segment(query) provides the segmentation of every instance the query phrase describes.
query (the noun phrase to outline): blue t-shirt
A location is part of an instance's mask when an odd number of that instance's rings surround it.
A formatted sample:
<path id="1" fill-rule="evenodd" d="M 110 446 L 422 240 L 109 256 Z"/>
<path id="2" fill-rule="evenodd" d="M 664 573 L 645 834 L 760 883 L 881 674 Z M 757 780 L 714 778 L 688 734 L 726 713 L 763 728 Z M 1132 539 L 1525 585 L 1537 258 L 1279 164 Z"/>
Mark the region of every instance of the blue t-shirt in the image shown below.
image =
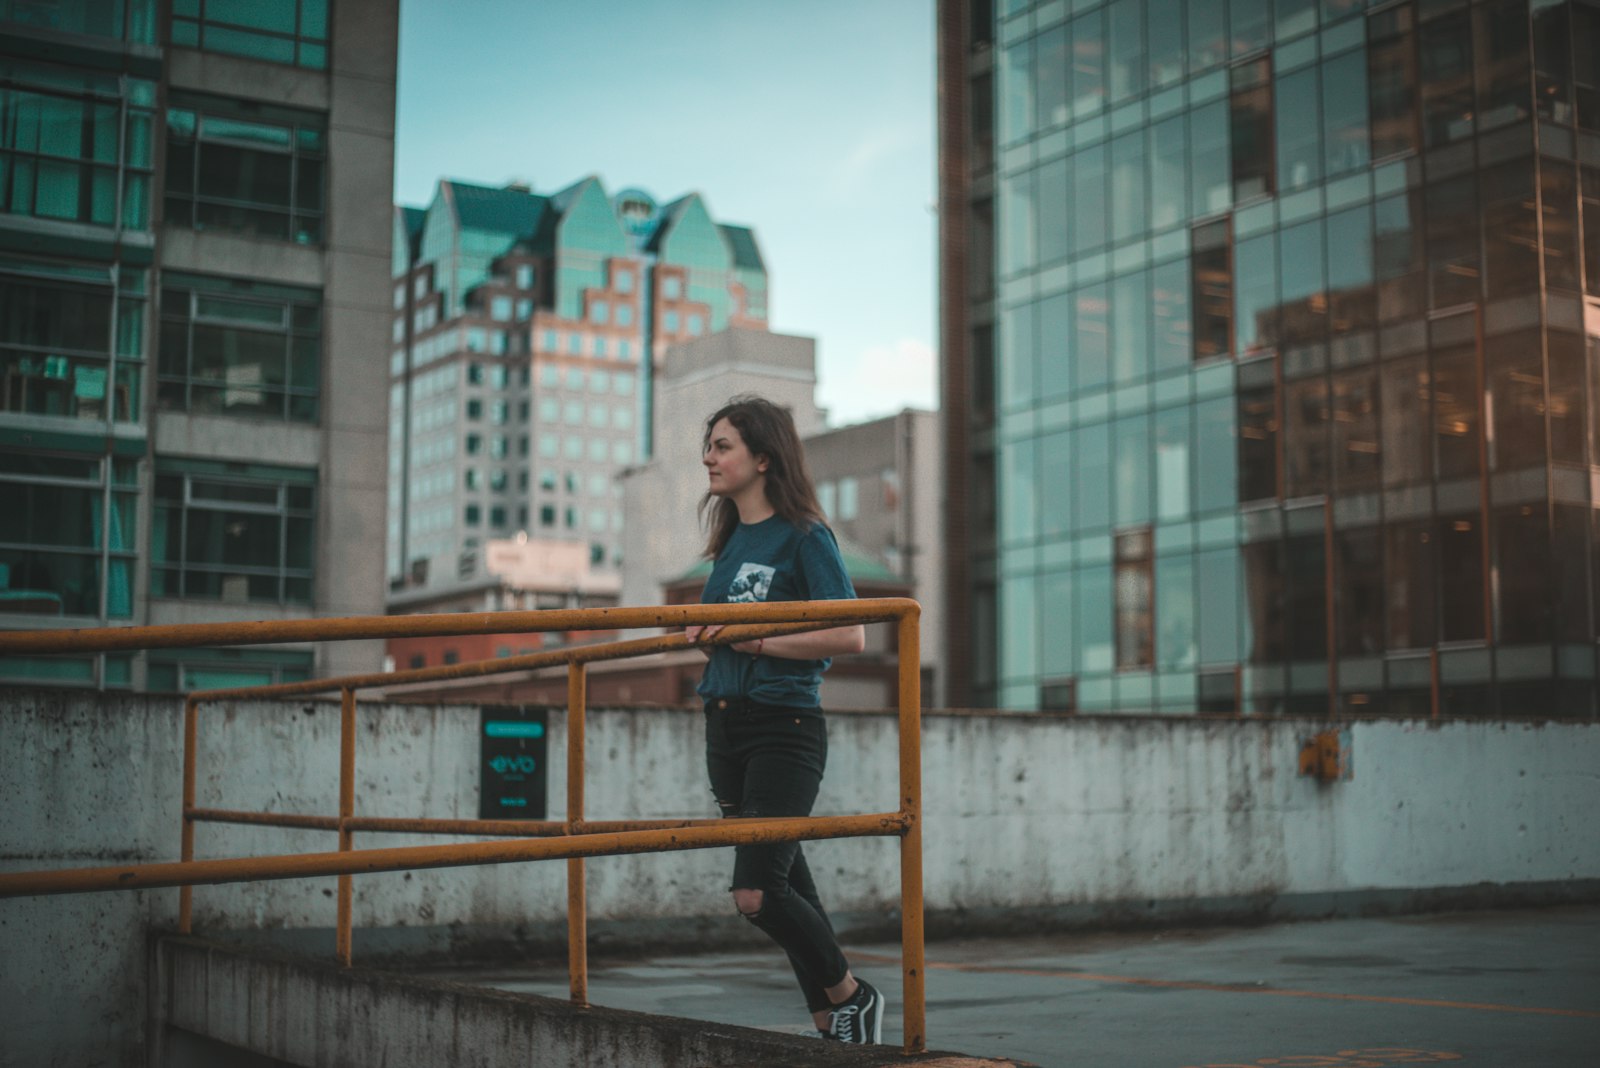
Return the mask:
<path id="1" fill-rule="evenodd" d="M 831 529 L 819 522 L 804 530 L 775 514 L 759 523 L 739 525 L 717 558 L 702 593 L 701 603 L 732 603 L 807 600 L 850 599 L 856 596 Z M 830 660 L 797 660 L 767 655 L 757 657 L 722 646 L 714 647 L 697 690 L 703 698 L 739 697 L 766 704 L 818 708 L 821 677 Z"/>

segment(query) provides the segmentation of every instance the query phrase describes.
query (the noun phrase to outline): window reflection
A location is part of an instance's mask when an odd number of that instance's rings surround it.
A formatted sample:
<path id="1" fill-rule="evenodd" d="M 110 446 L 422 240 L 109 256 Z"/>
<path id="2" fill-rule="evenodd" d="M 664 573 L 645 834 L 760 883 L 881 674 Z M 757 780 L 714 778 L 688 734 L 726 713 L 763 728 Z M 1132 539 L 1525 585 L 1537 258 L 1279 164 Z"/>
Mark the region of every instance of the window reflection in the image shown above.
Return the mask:
<path id="1" fill-rule="evenodd" d="M 1433 353 L 1432 396 L 1436 475 L 1441 479 L 1479 476 L 1481 469 L 1481 428 L 1480 409 L 1482 396 L 1475 351 L 1471 347 L 1437 350 Z"/>
<path id="2" fill-rule="evenodd" d="M 1110 526 L 1110 488 L 1112 480 L 1110 436 L 1109 424 L 1098 423 L 1075 430 L 1075 451 L 1078 459 L 1077 468 L 1074 523 L 1077 532 L 1081 534 L 1105 529 Z"/>
<path id="3" fill-rule="evenodd" d="M 1007 179 L 1002 218 L 1002 273 L 1012 275 L 1032 268 L 1037 262 L 1035 243 L 1036 229 L 1035 212 L 1036 174 L 1032 170 Z"/>
<path id="4" fill-rule="evenodd" d="M 1191 236 L 1194 321 L 1194 359 L 1199 360 L 1230 354 L 1233 346 L 1233 270 L 1229 227 L 1225 221 L 1195 228 Z"/>
<path id="5" fill-rule="evenodd" d="M 1040 399 L 1050 399 L 1067 393 L 1072 387 L 1072 348 L 1071 295 L 1063 293 L 1043 299 L 1037 305 L 1037 335 L 1040 358 L 1039 375 Z"/>
<path id="6" fill-rule="evenodd" d="M 1225 62 L 1228 54 L 1228 42 L 1226 26 L 1226 6 L 1214 0 L 1186 0 L 1189 64 L 1193 73 Z"/>
<path id="7" fill-rule="evenodd" d="M 1436 641 L 1435 620 L 1435 543 L 1431 520 L 1421 519 L 1391 522 L 1385 529 L 1385 575 L 1387 595 L 1383 615 L 1387 631 L 1387 648 L 1397 650 L 1429 647 Z"/>
<path id="8" fill-rule="evenodd" d="M 1114 384 L 1120 385 L 1143 379 L 1149 373 L 1149 332 L 1151 311 L 1148 272 L 1139 272 L 1114 279 L 1112 286 L 1113 345 L 1112 350 Z"/>
<path id="9" fill-rule="evenodd" d="M 1238 449 L 1238 486 L 1240 503 L 1278 497 L 1277 454 L 1278 418 L 1275 373 L 1276 360 L 1263 360 L 1240 365 L 1238 372 L 1237 401 Z"/>
<path id="10" fill-rule="evenodd" d="M 1378 285 L 1378 312 L 1380 321 L 1386 322 L 1419 315 L 1424 307 L 1424 266 L 1420 211 L 1420 191 L 1377 200 L 1374 205 L 1373 240 L 1374 269 Z"/>
<path id="11" fill-rule="evenodd" d="M 1149 416 L 1143 414 L 1119 419 L 1113 427 L 1112 455 L 1114 470 L 1114 522 L 1118 527 L 1146 523 L 1150 520 L 1150 463 L 1152 453 Z"/>
<path id="12" fill-rule="evenodd" d="M 1281 265 L 1281 337 L 1287 342 L 1320 340 L 1325 336 L 1328 306 L 1324 265 L 1323 224 L 1320 219 L 1282 230 L 1278 261 Z"/>
<path id="13" fill-rule="evenodd" d="M 1034 334 L 1035 325 L 1032 305 L 1021 305 L 1004 311 L 1000 333 L 1001 355 L 1000 375 L 1002 404 L 1009 408 L 1028 404 L 1033 402 L 1037 380 L 1037 341 Z"/>
<path id="14" fill-rule="evenodd" d="M 1231 53 L 1236 57 L 1266 46 L 1270 34 L 1268 0 L 1228 0 L 1229 28 L 1231 35 Z"/>
<path id="15" fill-rule="evenodd" d="M 1321 506 L 1314 508 L 1316 532 L 1289 536 L 1284 543 L 1284 563 L 1287 573 L 1288 618 L 1285 622 L 1287 659 L 1302 661 L 1326 660 L 1328 652 L 1327 584 L 1325 535 L 1321 529 Z"/>
<path id="16" fill-rule="evenodd" d="M 1551 460 L 1558 463 L 1584 464 L 1585 397 L 1584 341 L 1581 336 L 1552 330 L 1547 335 L 1548 407 Z M 1594 412 L 1588 412 L 1587 420 L 1593 421 L 1596 417 Z M 1600 366 L 1594 374 L 1600 379 Z"/>
<path id="17" fill-rule="evenodd" d="M 1198 633 L 1198 655 L 1201 663 L 1229 663 L 1239 661 L 1239 552 L 1230 547 L 1198 553 L 1196 559 L 1198 601 L 1200 606 Z"/>
<path id="18" fill-rule="evenodd" d="M 1372 155 L 1379 159 L 1392 155 L 1415 150 L 1417 146 L 1416 92 L 1418 79 L 1416 53 L 1413 39 L 1411 6 L 1406 4 L 1371 15 L 1368 22 L 1370 60 L 1367 66 L 1372 130 Z"/>
<path id="19" fill-rule="evenodd" d="M 1341 656 L 1373 655 L 1382 651 L 1384 638 L 1384 594 L 1382 538 L 1379 529 L 1340 531 L 1335 534 L 1337 650 Z"/>
<path id="20" fill-rule="evenodd" d="M 1600 169 L 1585 167 L 1581 169 L 1581 185 L 1583 224 L 1583 260 L 1586 291 L 1593 296 L 1600 296 Z"/>
<path id="21" fill-rule="evenodd" d="M 1475 301 L 1479 295 L 1479 239 L 1473 178 L 1469 175 L 1429 186 L 1426 196 L 1429 271 L 1432 308 L 1442 308 Z"/>
<path id="22" fill-rule="evenodd" d="M 1273 169 L 1273 106 L 1269 60 L 1259 59 L 1235 66 L 1230 73 L 1232 91 L 1230 98 L 1230 154 L 1233 198 L 1239 200 L 1272 193 L 1275 188 Z"/>
<path id="23" fill-rule="evenodd" d="M 1144 233 L 1149 221 L 1149 209 L 1146 194 L 1145 134 L 1141 131 L 1135 131 L 1117 139 L 1111 144 L 1112 241 L 1118 244 Z"/>
<path id="24" fill-rule="evenodd" d="M 1285 661 L 1286 597 L 1282 544 L 1277 540 L 1246 544 L 1241 551 L 1247 619 L 1248 647 L 1245 651 L 1245 659 L 1252 664 L 1276 664 Z"/>
<path id="25" fill-rule="evenodd" d="M 1573 122 L 1572 97 L 1572 69 L 1570 58 L 1572 31 L 1568 6 L 1564 4 L 1534 5 L 1532 16 L 1532 30 L 1534 59 L 1535 103 L 1541 118 L 1565 124 Z"/>
<path id="26" fill-rule="evenodd" d="M 1220 100 L 1193 110 L 1190 115 L 1190 160 L 1192 211 L 1195 216 L 1203 216 L 1226 210 L 1231 202 L 1231 160 L 1229 144 L 1229 102 Z"/>
<path id="27" fill-rule="evenodd" d="M 1094 251 L 1105 244 L 1107 235 L 1106 152 L 1103 143 L 1080 151 L 1071 159 L 1074 178 L 1072 222 L 1072 244 L 1075 252 L 1081 254 Z"/>
<path id="28" fill-rule="evenodd" d="M 1233 510 L 1238 500 L 1243 499 L 1237 490 L 1236 427 L 1235 401 L 1227 396 L 1199 403 L 1195 407 L 1195 429 L 1196 513 L 1202 515 Z"/>
<path id="29" fill-rule="evenodd" d="M 1038 128 L 1045 129 L 1064 124 L 1070 119 L 1070 89 L 1069 40 L 1067 27 L 1062 25 L 1038 34 L 1034 56 L 1034 82 L 1035 122 Z"/>
<path id="30" fill-rule="evenodd" d="M 1104 8 L 1075 18 L 1072 23 L 1072 88 L 1073 110 L 1076 118 L 1084 118 L 1097 112 L 1104 106 L 1106 93 Z"/>
<path id="31" fill-rule="evenodd" d="M 1114 104 L 1140 93 L 1144 90 L 1145 61 L 1143 0 L 1113 0 L 1107 9 L 1110 62 L 1109 69 L 1109 100 Z"/>
<path id="32" fill-rule="evenodd" d="M 1577 184 L 1571 163 L 1546 158 L 1540 161 L 1540 209 L 1543 237 L 1545 282 L 1548 287 L 1575 290 L 1579 288 L 1576 223 Z"/>
<path id="33" fill-rule="evenodd" d="M 1478 82 L 1480 94 L 1478 120 L 1479 130 L 1486 130 L 1527 118 L 1530 112 L 1531 67 L 1528 0 L 1496 0 L 1477 8 L 1474 14 L 1479 24 Z"/>
<path id="34" fill-rule="evenodd" d="M 1159 88 L 1181 81 L 1185 68 L 1185 47 L 1183 14 L 1184 0 L 1148 0 L 1147 11 L 1148 41 L 1148 66 L 1152 88 Z"/>
<path id="35" fill-rule="evenodd" d="M 1275 89 L 1277 164 L 1278 188 L 1286 191 L 1300 188 L 1320 180 L 1322 171 L 1321 125 L 1319 119 L 1320 89 L 1317 67 L 1313 66 L 1278 77 Z"/>
<path id="36" fill-rule="evenodd" d="M 1328 487 L 1330 410 L 1327 379 L 1320 374 L 1310 378 L 1286 383 L 1284 416 L 1285 496 L 1294 497 L 1326 494 Z"/>
<path id="37" fill-rule="evenodd" d="M 1033 41 L 1028 39 L 1006 48 L 1001 54 L 1001 105 L 999 131 L 1001 144 L 1009 144 L 1026 136 L 1031 130 L 1034 109 L 1032 75 Z"/>
<path id="38" fill-rule="evenodd" d="M 1368 125 L 1369 105 L 1367 90 L 1367 56 L 1358 49 L 1323 63 L 1321 68 L 1322 114 L 1325 171 L 1330 177 L 1367 167 L 1370 158 Z"/>
<path id="39" fill-rule="evenodd" d="M 1190 361 L 1192 348 L 1190 306 L 1190 281 L 1187 260 L 1175 260 L 1155 267 L 1151 273 L 1150 304 L 1151 332 L 1153 345 L 1152 364 L 1157 375 L 1184 367 Z"/>
<path id="40" fill-rule="evenodd" d="M 1040 535 L 1045 540 L 1062 537 L 1070 533 L 1073 495 L 1071 432 L 1060 432 L 1042 437 L 1039 441 L 1039 481 L 1041 496 L 1038 508 Z"/>
<path id="41" fill-rule="evenodd" d="M 1150 132 L 1150 201 L 1149 212 L 1152 229 L 1159 231 L 1185 221 L 1188 217 L 1186 142 L 1187 138 L 1186 116 L 1178 115 L 1152 126 Z"/>
<path id="42" fill-rule="evenodd" d="M 1366 329 L 1375 322 L 1376 303 L 1373 269 L 1372 227 L 1369 209 L 1365 206 L 1328 216 L 1326 222 L 1328 313 L 1328 325 L 1332 333 L 1339 334 Z"/>
<path id="43" fill-rule="evenodd" d="M 1475 512 L 1470 514 L 1440 516 L 1437 526 L 1439 537 L 1439 580 L 1441 639 L 1446 642 L 1485 638 L 1483 532 L 1479 515 Z"/>
<path id="44" fill-rule="evenodd" d="M 1479 174 L 1485 237 L 1485 285 L 1490 299 L 1535 291 L 1539 285 L 1538 222 L 1534 191 L 1534 168 L 1531 157 L 1483 170 Z"/>
<path id="45" fill-rule="evenodd" d="M 1430 148 L 1471 137 L 1474 131 L 1474 115 L 1471 13 L 1462 11 L 1428 21 L 1420 27 L 1420 46 L 1422 85 L 1423 119 L 1426 145 Z"/>
<path id="46" fill-rule="evenodd" d="M 1083 288 L 1076 296 L 1075 324 L 1074 367 L 1078 391 L 1083 392 L 1104 387 L 1109 379 L 1109 333 L 1107 287 L 1102 284 Z"/>
<path id="47" fill-rule="evenodd" d="M 1431 440 L 1429 415 L 1431 392 L 1426 356 L 1420 355 L 1386 362 L 1382 365 L 1381 405 L 1383 433 L 1381 464 L 1383 483 L 1386 487 L 1416 485 L 1427 482 L 1431 476 Z"/>
<path id="48" fill-rule="evenodd" d="M 1546 458 L 1544 380 L 1540 333 L 1535 329 L 1487 339 L 1485 346 L 1485 365 L 1487 369 L 1489 398 L 1488 408 L 1493 414 L 1492 455 L 1491 468 L 1499 472 L 1543 465 Z"/>
<path id="49" fill-rule="evenodd" d="M 1336 491 L 1341 494 L 1373 490 L 1378 486 L 1380 457 L 1377 421 L 1377 375 L 1372 369 L 1357 369 L 1335 373 L 1331 379 L 1331 406 L 1333 439 L 1333 472 Z"/>
<path id="50" fill-rule="evenodd" d="M 1278 339 L 1279 279 L 1275 236 L 1271 233 L 1237 243 L 1235 254 L 1235 340 L 1237 353 L 1242 356 L 1262 351 L 1275 345 Z"/>
<path id="51" fill-rule="evenodd" d="M 1070 234 L 1068 216 L 1071 199 L 1069 182 L 1070 174 L 1067 159 L 1059 159 L 1039 167 L 1036 195 L 1035 213 L 1037 222 L 1037 257 L 1040 265 L 1049 265 L 1066 258 L 1070 251 Z"/>
<path id="52" fill-rule="evenodd" d="M 1191 509 L 1190 432 L 1190 410 L 1186 406 L 1160 410 L 1155 416 L 1155 478 L 1156 518 L 1163 520 L 1182 520 L 1188 517 Z"/>
<path id="53" fill-rule="evenodd" d="M 1153 540 L 1148 530 L 1119 534 L 1116 541 L 1115 587 L 1116 628 L 1116 667 L 1119 671 L 1151 667 L 1154 661 L 1154 632 L 1152 555 Z"/>
<path id="54" fill-rule="evenodd" d="M 1197 656 L 1197 640 L 1195 610 L 1195 575 L 1193 557 L 1187 553 L 1176 555 L 1162 555 L 1155 562 L 1155 603 L 1158 609 L 1155 615 L 1156 647 L 1155 664 L 1161 670 L 1182 670 L 1194 668 Z"/>
<path id="55" fill-rule="evenodd" d="M 1552 641 L 1552 611 L 1555 599 L 1550 583 L 1551 565 L 1551 540 L 1546 507 L 1541 503 L 1506 506 L 1495 509 L 1492 517 L 1495 526 L 1493 542 L 1495 577 L 1494 587 L 1497 596 L 1495 640 L 1508 644 Z"/>

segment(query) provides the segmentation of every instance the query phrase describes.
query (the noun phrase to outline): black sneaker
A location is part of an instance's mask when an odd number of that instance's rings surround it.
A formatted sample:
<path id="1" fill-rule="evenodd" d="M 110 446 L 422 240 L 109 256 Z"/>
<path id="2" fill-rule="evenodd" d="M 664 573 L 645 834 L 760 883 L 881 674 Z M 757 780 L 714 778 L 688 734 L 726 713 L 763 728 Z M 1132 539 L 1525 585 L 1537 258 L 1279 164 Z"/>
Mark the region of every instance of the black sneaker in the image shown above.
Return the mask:
<path id="1" fill-rule="evenodd" d="M 864 980 L 858 980 L 858 989 L 849 1000 L 833 1009 L 831 1017 L 831 1033 L 834 1038 L 848 1044 L 877 1044 L 881 1043 L 882 1018 L 886 1003 L 883 995 Z"/>

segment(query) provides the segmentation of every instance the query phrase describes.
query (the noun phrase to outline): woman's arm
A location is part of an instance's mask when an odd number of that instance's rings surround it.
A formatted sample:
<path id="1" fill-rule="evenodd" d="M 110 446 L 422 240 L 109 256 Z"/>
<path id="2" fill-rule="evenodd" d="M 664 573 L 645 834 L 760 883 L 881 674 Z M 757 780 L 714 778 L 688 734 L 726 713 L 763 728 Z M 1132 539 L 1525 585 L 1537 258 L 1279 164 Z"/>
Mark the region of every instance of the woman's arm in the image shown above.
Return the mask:
<path id="1" fill-rule="evenodd" d="M 859 654 L 864 650 L 865 640 L 864 625 L 857 624 L 849 626 L 736 643 L 729 647 L 733 650 L 753 655 L 758 654 L 799 660 L 831 658 L 835 656 Z M 712 638 L 724 625 L 714 624 L 701 627 L 686 627 L 686 633 L 692 643 Z M 702 645 L 702 652 L 709 658 L 710 647 Z"/>

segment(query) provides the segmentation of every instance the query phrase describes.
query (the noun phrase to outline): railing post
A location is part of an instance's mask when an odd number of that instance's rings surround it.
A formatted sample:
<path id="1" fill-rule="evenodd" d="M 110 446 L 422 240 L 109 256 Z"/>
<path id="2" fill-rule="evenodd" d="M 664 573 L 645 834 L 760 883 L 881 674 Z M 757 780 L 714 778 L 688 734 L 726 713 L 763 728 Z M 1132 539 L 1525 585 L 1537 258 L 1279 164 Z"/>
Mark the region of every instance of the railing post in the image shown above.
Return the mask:
<path id="1" fill-rule="evenodd" d="M 195 807 L 197 770 L 197 700 L 190 696 L 185 703 L 181 833 L 180 860 L 186 863 L 193 861 L 194 829 L 192 814 Z M 180 933 L 189 934 L 192 929 L 192 886 L 185 885 L 180 891 L 178 926 Z"/>
<path id="2" fill-rule="evenodd" d="M 580 831 L 585 811 L 584 771 L 585 761 L 586 665 L 576 661 L 568 663 L 568 702 L 566 732 L 567 770 L 567 808 L 566 831 L 569 836 Z M 586 905 L 586 880 L 584 859 L 577 857 L 567 859 L 569 976 L 571 1001 L 587 1006 Z"/>
<path id="3" fill-rule="evenodd" d="M 355 691 L 349 687 L 341 689 L 340 783 L 338 848 L 341 853 L 351 851 L 353 844 L 353 835 L 348 826 L 348 821 L 354 816 L 356 711 Z M 337 907 L 336 953 L 340 966 L 348 968 L 352 963 L 353 877 L 346 874 L 338 876 Z"/>
<path id="4" fill-rule="evenodd" d="M 901 838 L 901 886 L 904 1048 L 908 1054 L 925 1050 L 925 982 L 922 841 L 921 727 L 919 611 L 913 607 L 899 614 L 897 639 L 899 696 L 899 776 L 901 813 L 907 818 L 907 827 Z"/>

